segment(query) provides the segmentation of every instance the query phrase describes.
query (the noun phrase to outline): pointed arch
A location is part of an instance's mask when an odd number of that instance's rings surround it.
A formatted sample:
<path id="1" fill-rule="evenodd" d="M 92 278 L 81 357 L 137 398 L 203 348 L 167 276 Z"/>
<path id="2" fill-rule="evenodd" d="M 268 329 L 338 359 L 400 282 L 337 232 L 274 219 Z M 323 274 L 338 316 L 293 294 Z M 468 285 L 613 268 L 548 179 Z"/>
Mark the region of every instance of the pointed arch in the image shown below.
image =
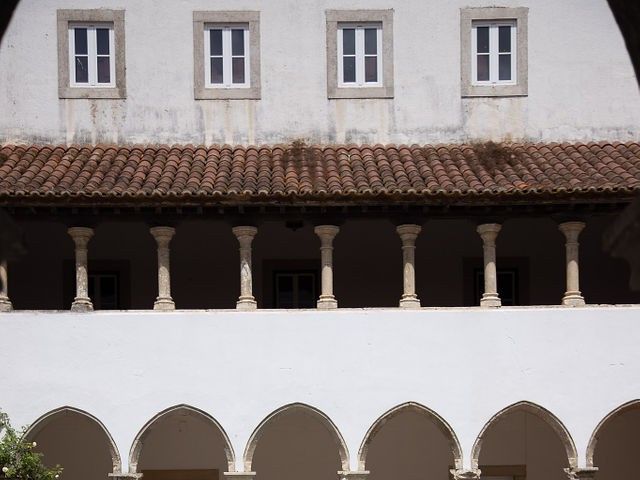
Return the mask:
<path id="1" fill-rule="evenodd" d="M 282 407 L 269 414 L 258 426 L 251 435 L 247 443 L 244 454 L 244 470 L 248 472 L 252 471 L 254 453 L 260 438 L 262 435 L 266 426 L 274 419 L 283 414 L 293 411 L 301 411 L 310 415 L 318 419 L 331 434 L 337 446 L 343 471 L 350 471 L 348 449 L 343 437 L 337 427 L 328 416 L 318 409 L 309 405 L 302 403 L 293 403 Z"/>
<path id="2" fill-rule="evenodd" d="M 229 472 L 235 472 L 235 454 L 229 438 L 226 432 L 215 418 L 204 411 L 186 404 L 179 404 L 166 409 L 157 414 L 143 426 L 136 436 L 131 447 L 129 455 L 129 473 L 137 473 L 138 463 L 146 437 L 150 432 L 154 424 L 158 421 L 173 413 L 182 412 L 191 415 L 202 417 L 212 424 L 222 436 L 224 443 L 224 448 Z"/>
<path id="3" fill-rule="evenodd" d="M 32 439 L 39 433 L 58 416 L 70 414 L 83 416 L 99 427 L 106 437 L 112 461 L 113 469 L 113 473 L 117 474 L 121 473 L 121 459 L 119 451 L 116 444 L 107 428 L 98 418 L 83 410 L 69 406 L 63 406 L 48 412 L 41 416 L 34 422 L 29 427 L 25 432 L 24 439 Z"/>
<path id="4" fill-rule="evenodd" d="M 640 409 L 640 399 L 635 399 L 624 404 L 615 409 L 608 414 L 598 423 L 591 436 L 587 447 L 586 456 L 586 463 L 587 467 L 594 467 L 594 456 L 597 445 L 602 429 L 610 420 L 631 410 L 636 409 Z"/>
<path id="5" fill-rule="evenodd" d="M 462 468 L 462 450 L 458 438 L 453 430 L 446 420 L 434 411 L 423 405 L 415 402 L 406 402 L 390 409 L 382 415 L 374 422 L 365 435 L 360 447 L 358 454 L 358 467 L 359 471 L 366 471 L 366 459 L 369 447 L 373 439 L 386 422 L 405 411 L 413 411 L 425 416 L 436 425 L 439 430 L 443 433 L 448 440 L 455 464 L 456 469 Z"/>
<path id="6" fill-rule="evenodd" d="M 472 449 L 472 456 L 471 460 L 472 468 L 477 469 L 483 439 L 486 432 L 490 427 L 510 413 L 519 412 L 525 412 L 535 415 L 549 425 L 555 432 L 558 436 L 565 449 L 569 466 L 574 467 L 578 467 L 577 454 L 575 444 L 569 432 L 565 426 L 554 414 L 542 407 L 534 403 L 527 401 L 520 401 L 505 408 L 497 413 L 485 424 L 477 438 Z"/>

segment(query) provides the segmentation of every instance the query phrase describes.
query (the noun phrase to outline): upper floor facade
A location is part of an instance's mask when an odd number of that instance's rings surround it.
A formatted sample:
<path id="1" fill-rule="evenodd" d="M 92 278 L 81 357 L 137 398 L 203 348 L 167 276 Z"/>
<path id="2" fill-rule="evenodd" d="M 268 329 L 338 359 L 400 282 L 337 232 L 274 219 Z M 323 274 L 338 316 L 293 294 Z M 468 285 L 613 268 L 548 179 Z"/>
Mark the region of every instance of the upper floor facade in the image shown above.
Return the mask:
<path id="1" fill-rule="evenodd" d="M 259 2 L 254 0 L 206 2 L 84 0 L 80 1 L 22 0 L 0 46 L 0 109 L 6 113 L 0 121 L 1 142 L 264 144 L 303 139 L 312 143 L 441 143 L 474 140 L 523 141 L 635 140 L 640 138 L 640 100 L 635 76 L 621 35 L 605 0 L 549 2 L 505 0 L 497 6 L 481 1 L 430 1 L 356 0 L 347 6 L 336 0 Z"/>

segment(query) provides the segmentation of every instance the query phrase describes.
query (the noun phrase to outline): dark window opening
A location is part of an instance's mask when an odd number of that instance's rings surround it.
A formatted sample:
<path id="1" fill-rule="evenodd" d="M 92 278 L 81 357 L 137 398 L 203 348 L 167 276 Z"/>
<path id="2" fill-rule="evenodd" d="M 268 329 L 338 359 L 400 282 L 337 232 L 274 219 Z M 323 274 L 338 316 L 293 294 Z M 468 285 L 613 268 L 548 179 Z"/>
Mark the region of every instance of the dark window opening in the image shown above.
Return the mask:
<path id="1" fill-rule="evenodd" d="M 315 308 L 317 300 L 317 273 L 313 271 L 274 271 L 273 276 L 274 308 L 290 308 L 294 309 Z"/>

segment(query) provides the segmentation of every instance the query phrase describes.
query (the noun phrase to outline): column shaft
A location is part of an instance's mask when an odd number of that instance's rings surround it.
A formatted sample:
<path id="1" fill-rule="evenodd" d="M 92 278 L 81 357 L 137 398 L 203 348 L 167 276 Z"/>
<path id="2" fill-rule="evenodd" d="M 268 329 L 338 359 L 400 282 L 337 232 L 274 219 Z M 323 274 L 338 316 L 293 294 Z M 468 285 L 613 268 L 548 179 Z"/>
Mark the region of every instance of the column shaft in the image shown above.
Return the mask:
<path id="1" fill-rule="evenodd" d="M 339 232 L 339 227 L 331 225 L 316 226 L 314 230 L 321 240 L 321 294 L 317 303 L 318 309 L 332 309 L 337 308 L 338 304 L 333 292 L 333 241 L 335 237 Z"/>
<path id="2" fill-rule="evenodd" d="M 91 300 L 88 295 L 88 244 L 94 233 L 93 229 L 84 227 L 73 227 L 68 229 L 68 233 L 72 238 L 75 244 L 75 259 L 76 281 L 76 295 L 70 310 L 79 312 L 92 311 L 93 307 Z"/>
<path id="3" fill-rule="evenodd" d="M 12 304 L 9 298 L 8 293 L 8 279 L 7 262 L 4 260 L 0 262 L 0 312 L 8 312 L 13 309 Z"/>
<path id="4" fill-rule="evenodd" d="M 240 259 L 240 294 L 236 309 L 247 310 L 257 309 L 257 303 L 252 292 L 252 243 L 253 239 L 257 233 L 257 228 L 250 226 L 239 226 L 233 228 L 232 231 L 237 238 L 239 243 Z"/>
<path id="5" fill-rule="evenodd" d="M 403 293 L 399 303 L 400 308 L 420 308 L 420 301 L 416 293 L 415 284 L 415 243 L 418 235 L 421 231 L 421 226 L 412 224 L 405 224 L 397 227 L 396 229 L 402 241 L 403 265 Z"/>
<path id="6" fill-rule="evenodd" d="M 501 302 L 497 288 L 496 248 L 496 242 L 497 236 L 501 229 L 501 224 L 490 223 L 477 226 L 477 231 L 481 237 L 483 242 L 484 276 L 484 292 L 480 301 L 480 306 L 501 306 Z"/>
<path id="7" fill-rule="evenodd" d="M 170 249 L 169 247 L 171 240 L 175 233 L 175 229 L 171 227 L 152 227 L 150 232 L 157 242 L 158 270 L 158 296 L 154 304 L 154 310 L 175 310 L 175 304 L 171 296 L 170 265 Z"/>
<path id="8" fill-rule="evenodd" d="M 578 238 L 581 232 L 585 227 L 585 223 L 581 222 L 565 222 L 559 225 L 560 231 L 565 235 L 566 241 L 565 245 L 566 251 L 566 291 L 562 300 L 562 305 L 573 306 L 585 305 L 585 300 L 581 293 L 579 286 L 579 245 Z"/>

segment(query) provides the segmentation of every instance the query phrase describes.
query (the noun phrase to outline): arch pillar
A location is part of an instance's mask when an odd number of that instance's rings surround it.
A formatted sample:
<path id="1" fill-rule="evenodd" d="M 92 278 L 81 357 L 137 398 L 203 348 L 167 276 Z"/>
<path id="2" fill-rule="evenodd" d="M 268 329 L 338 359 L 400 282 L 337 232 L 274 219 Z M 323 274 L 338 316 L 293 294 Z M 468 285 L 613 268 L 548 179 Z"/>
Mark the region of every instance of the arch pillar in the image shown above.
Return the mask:
<path id="1" fill-rule="evenodd" d="M 566 473 L 569 480 L 593 480 L 598 472 L 598 467 L 589 467 L 587 468 L 569 468 L 563 469 Z"/>

